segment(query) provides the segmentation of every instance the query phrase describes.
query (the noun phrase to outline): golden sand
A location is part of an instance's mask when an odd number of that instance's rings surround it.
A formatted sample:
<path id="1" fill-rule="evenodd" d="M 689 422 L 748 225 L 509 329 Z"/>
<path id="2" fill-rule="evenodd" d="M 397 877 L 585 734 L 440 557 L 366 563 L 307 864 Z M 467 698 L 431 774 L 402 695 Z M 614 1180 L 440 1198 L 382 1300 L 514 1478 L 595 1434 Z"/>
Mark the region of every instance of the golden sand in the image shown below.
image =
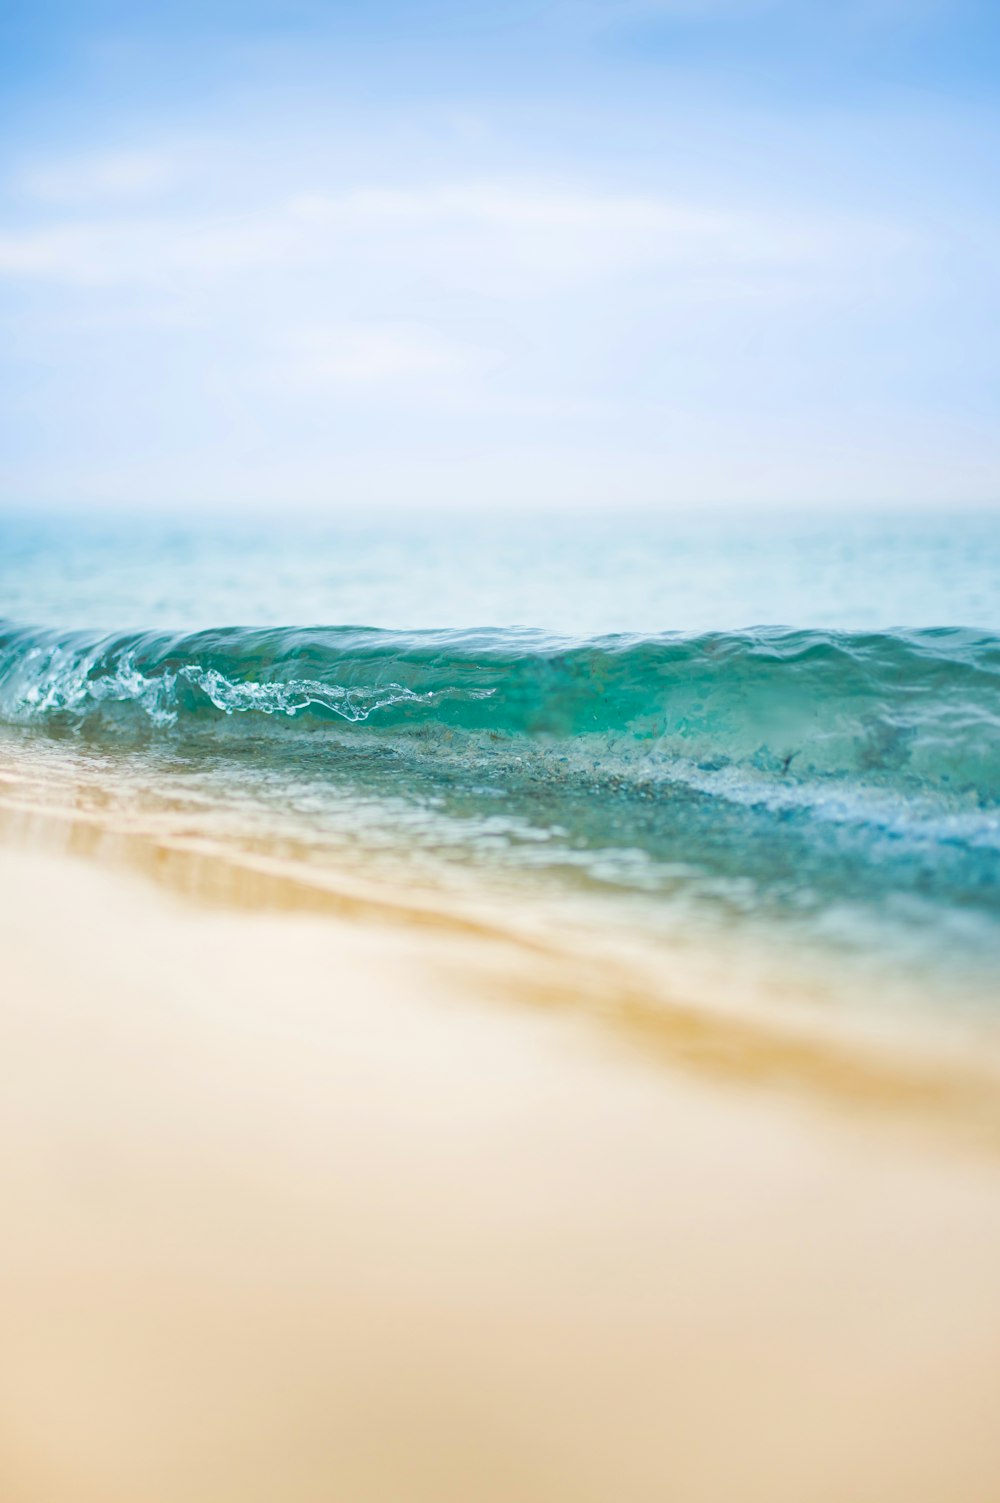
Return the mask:
<path id="1" fill-rule="evenodd" d="M 1000 1496 L 1000 1158 L 991 1129 L 998 1099 L 987 1071 L 966 1097 L 954 1076 L 841 1058 L 805 1042 L 764 1045 L 759 1031 L 681 1014 L 658 1031 L 633 995 L 600 1014 L 601 976 L 563 973 L 550 953 L 499 939 L 485 923 L 409 922 L 371 902 L 324 901 L 266 871 L 240 889 L 207 854 L 136 840 L 116 869 L 83 837 L 10 817 L 0 853 L 0 1204 L 0 1495 L 5 1503 L 726 1503 L 986 1503 Z"/>

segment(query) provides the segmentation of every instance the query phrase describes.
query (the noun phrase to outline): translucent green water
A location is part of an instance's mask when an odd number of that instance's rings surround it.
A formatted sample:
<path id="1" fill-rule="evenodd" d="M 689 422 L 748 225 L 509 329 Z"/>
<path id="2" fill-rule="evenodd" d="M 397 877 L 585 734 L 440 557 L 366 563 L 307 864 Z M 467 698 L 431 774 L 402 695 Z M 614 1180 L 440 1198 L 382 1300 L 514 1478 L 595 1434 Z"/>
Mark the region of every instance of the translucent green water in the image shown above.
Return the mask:
<path id="1" fill-rule="evenodd" d="M 851 629 L 811 623 L 720 630 L 563 633 L 514 625 L 403 630 L 339 625 L 222 627 L 191 632 L 141 628 L 171 608 L 196 620 L 232 588 L 233 550 L 218 529 L 176 537 L 162 558 L 143 552 L 153 534 L 108 535 L 95 553 L 94 536 L 9 529 L 3 604 L 32 602 L 35 625 L 0 623 L 0 725 L 9 739 L 104 765 L 119 784 L 164 791 L 231 836 L 282 843 L 310 863 L 390 862 L 397 875 L 446 885 L 466 875 L 547 901 L 568 890 L 601 896 L 603 914 L 650 935 L 701 935 L 710 942 L 751 932 L 809 953 L 817 965 L 911 987 L 946 1005 L 960 995 L 991 1006 L 1000 962 L 1000 629 L 991 571 L 1000 579 L 1000 547 L 982 518 L 975 536 L 925 534 L 898 555 L 911 569 L 893 588 L 910 596 L 910 624 Z M 289 570 L 307 601 L 322 597 L 323 549 L 333 570 L 351 567 L 376 619 L 399 594 L 398 562 L 387 564 L 384 539 L 310 534 L 294 546 L 283 534 L 267 550 L 265 534 L 239 543 L 244 599 L 265 622 L 287 599 Z M 600 536 L 592 532 L 549 599 L 549 619 L 589 615 L 594 627 L 651 608 L 658 556 L 652 551 L 630 600 L 625 577 L 587 604 L 588 585 L 600 574 Z M 817 615 L 876 616 L 887 537 L 878 533 L 835 592 L 817 590 Z M 778 576 L 817 547 L 813 534 L 746 546 L 749 599 L 767 566 L 775 572 L 775 594 L 807 614 L 802 579 Z M 425 572 L 424 614 L 458 610 L 472 582 L 498 579 L 473 532 L 466 533 L 462 580 L 436 590 L 441 558 Z M 701 537 L 702 598 L 716 603 L 730 543 Z M 53 579 L 57 559 L 91 559 L 93 574 L 60 594 Z M 97 630 L 102 587 L 113 617 L 138 620 L 140 630 Z M 978 626 L 921 618 L 935 597 L 944 618 L 980 617 Z M 433 529 L 409 557 L 411 575 L 433 551 Z M 440 552 L 454 561 L 461 544 L 449 535 Z M 63 624 L 71 608 L 82 618 L 77 629 Z M 747 609 L 731 594 L 726 611 Z"/>

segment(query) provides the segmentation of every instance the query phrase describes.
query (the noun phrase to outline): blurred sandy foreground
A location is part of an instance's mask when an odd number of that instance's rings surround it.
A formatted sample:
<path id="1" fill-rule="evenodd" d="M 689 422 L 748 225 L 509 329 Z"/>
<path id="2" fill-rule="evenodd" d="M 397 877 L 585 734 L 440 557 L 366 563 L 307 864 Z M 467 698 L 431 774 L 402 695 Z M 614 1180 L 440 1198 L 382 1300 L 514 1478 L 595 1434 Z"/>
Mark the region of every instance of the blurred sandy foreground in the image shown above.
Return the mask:
<path id="1" fill-rule="evenodd" d="M 638 1503 L 985 1503 L 1000 1497 L 1000 1153 L 983 1143 L 818 1093 L 764 1089 L 734 1068 L 707 1074 L 645 1051 L 568 1010 L 518 1001 L 519 963 L 485 951 L 476 936 L 326 914 L 202 903 L 88 860 L 30 850 L 0 846 L 0 1204 L 0 1493 L 5 1503 Z"/>

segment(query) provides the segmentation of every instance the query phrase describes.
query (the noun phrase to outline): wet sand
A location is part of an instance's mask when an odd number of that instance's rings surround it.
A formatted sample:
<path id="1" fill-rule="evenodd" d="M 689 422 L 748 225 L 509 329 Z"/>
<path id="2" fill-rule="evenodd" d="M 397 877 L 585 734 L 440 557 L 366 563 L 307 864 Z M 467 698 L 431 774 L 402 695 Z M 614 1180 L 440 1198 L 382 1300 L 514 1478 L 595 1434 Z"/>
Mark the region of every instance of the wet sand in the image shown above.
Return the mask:
<path id="1" fill-rule="evenodd" d="M 591 1007 L 548 1006 L 529 978 L 552 964 L 478 930 L 314 904 L 286 883 L 239 903 L 228 888 L 210 902 L 204 857 L 147 846 L 150 881 L 89 855 L 46 852 L 9 831 L 0 851 L 0 1195 L 0 1476 L 5 1503 L 598 1503 L 985 1503 L 1000 1496 L 995 1397 L 1000 1379 L 1000 1156 L 989 1134 L 942 1131 L 935 1097 L 832 1089 L 790 1065 L 768 1073 L 737 1031 L 722 1070 L 716 1036 L 675 1049 L 652 1047 L 648 1028 L 606 1028 Z"/>

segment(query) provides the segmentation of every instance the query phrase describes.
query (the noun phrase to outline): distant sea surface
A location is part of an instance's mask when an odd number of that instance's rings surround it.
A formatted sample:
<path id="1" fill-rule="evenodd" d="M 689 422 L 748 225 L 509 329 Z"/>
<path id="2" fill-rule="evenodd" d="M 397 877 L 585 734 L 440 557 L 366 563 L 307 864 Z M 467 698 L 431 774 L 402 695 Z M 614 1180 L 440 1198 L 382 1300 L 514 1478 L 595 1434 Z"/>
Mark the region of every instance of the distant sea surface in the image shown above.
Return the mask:
<path id="1" fill-rule="evenodd" d="M 234 846 L 276 849 L 310 871 L 352 869 L 449 896 L 474 891 L 636 937 L 665 953 L 685 947 L 751 968 L 768 955 L 834 1000 L 899 1010 L 915 1005 L 966 1017 L 1000 1005 L 1000 517 L 939 517 L 496 519 L 485 525 L 432 516 L 321 525 L 292 515 L 266 523 L 0 518 L 0 755 L 56 780 L 101 783 L 118 802 Z"/>

